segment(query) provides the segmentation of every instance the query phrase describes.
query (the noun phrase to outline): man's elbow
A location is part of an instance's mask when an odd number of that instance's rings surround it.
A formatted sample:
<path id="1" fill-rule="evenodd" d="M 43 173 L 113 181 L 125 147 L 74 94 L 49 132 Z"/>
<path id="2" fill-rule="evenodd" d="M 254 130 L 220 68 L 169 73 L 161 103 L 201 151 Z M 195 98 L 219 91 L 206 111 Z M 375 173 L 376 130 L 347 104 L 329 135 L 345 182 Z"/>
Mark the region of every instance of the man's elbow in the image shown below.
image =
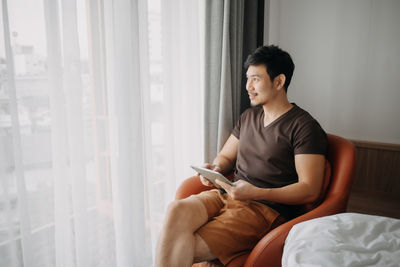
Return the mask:
<path id="1" fill-rule="evenodd" d="M 304 204 L 314 203 L 315 202 L 319 199 L 321 192 L 321 190 L 315 190 L 310 189 L 312 190 L 308 190 L 307 194 L 304 197 Z"/>
<path id="2" fill-rule="evenodd" d="M 314 194 L 310 195 L 309 200 L 308 204 L 309 203 L 313 203 L 316 202 L 319 198 L 319 192 L 318 194 Z"/>

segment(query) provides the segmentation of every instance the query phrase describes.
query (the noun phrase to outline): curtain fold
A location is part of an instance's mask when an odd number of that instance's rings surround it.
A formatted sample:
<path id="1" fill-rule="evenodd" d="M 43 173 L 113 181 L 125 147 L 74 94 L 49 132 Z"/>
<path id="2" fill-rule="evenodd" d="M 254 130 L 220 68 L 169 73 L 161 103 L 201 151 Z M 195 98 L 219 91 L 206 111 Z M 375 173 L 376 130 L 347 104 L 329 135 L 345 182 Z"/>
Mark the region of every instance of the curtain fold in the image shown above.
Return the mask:
<path id="1" fill-rule="evenodd" d="M 71 178 L 71 188 L 72 196 L 71 207 L 75 215 L 73 220 L 74 236 L 74 244 L 76 252 L 76 266 L 87 266 L 89 263 L 85 250 L 89 245 L 87 231 L 88 227 L 87 220 L 86 184 L 80 182 L 85 179 L 84 134 L 83 111 L 81 101 L 83 94 L 81 73 L 78 31 L 77 10 L 76 2 L 72 1 L 64 0 L 61 2 L 63 33 L 64 36 L 63 41 L 64 71 L 64 83 L 66 103 L 66 122 L 68 129 L 67 133 L 69 141 L 72 145 L 68 145 L 69 161 L 69 169 L 68 174 Z"/>
<path id="2" fill-rule="evenodd" d="M 231 133 L 234 126 L 240 115 L 246 108 L 251 107 L 245 87 L 246 81 L 244 73 L 243 64 L 247 57 L 254 49 L 262 44 L 263 20 L 264 0 L 250 1 L 242 1 L 220 0 L 216 1 L 206 0 L 205 3 L 205 74 L 204 119 L 205 123 L 204 132 L 204 142 L 205 154 L 204 161 L 211 162 L 220 150 Z"/>
<path id="3" fill-rule="evenodd" d="M 205 131 L 204 139 L 205 149 L 205 161 L 210 162 L 214 158 L 229 136 L 238 115 L 236 111 L 240 102 L 240 83 L 237 77 L 241 77 L 242 68 L 238 67 L 238 63 L 242 61 L 242 46 L 244 5 L 243 1 L 232 1 L 228 0 L 214 1 L 207 0 L 205 3 L 205 81 L 204 89 L 205 95 L 204 101 L 205 105 L 204 111 Z"/>
<path id="4" fill-rule="evenodd" d="M 60 21 L 59 6 L 57 1 L 46 1 L 44 3 L 44 7 L 46 31 L 48 37 L 47 39 L 49 78 L 48 88 L 49 96 L 49 105 L 52 123 L 51 132 L 51 142 L 52 160 L 54 180 L 54 220 L 55 256 L 55 264 L 61 266 L 71 266 L 73 262 L 72 257 L 73 250 L 72 245 L 71 224 L 69 220 L 72 209 L 69 197 L 69 177 L 68 172 L 69 150 L 67 136 L 67 122 L 65 90 L 63 76 L 62 48 L 62 44 L 60 28 Z M 28 249 L 27 253 L 31 252 Z"/>
<path id="5" fill-rule="evenodd" d="M 166 184 L 172 194 L 167 196 L 166 201 L 174 198 L 175 190 L 182 180 L 196 173 L 189 166 L 195 164 L 200 164 L 202 160 L 202 130 L 203 124 L 201 118 L 203 108 L 201 101 L 203 95 L 202 91 L 201 70 L 200 36 L 199 15 L 200 5 L 198 0 L 172 0 L 170 1 L 162 1 L 161 11 L 162 19 L 162 43 L 161 48 L 163 56 L 162 67 L 162 74 L 165 102 L 162 108 L 163 113 L 159 120 L 165 126 L 165 133 L 164 137 L 167 142 L 166 148 L 168 156 L 166 175 L 170 183 Z M 192 147 L 188 150 L 176 149 L 180 147 Z"/>
<path id="6" fill-rule="evenodd" d="M 147 266 L 151 264 L 149 240 L 149 231 L 145 225 L 145 192 L 144 149 L 143 145 L 144 141 L 142 98 L 142 91 L 146 90 L 141 81 L 148 78 L 147 70 L 140 64 L 147 58 L 147 54 L 140 50 L 141 42 L 147 43 L 145 39 L 139 39 L 140 31 L 146 31 L 147 17 L 139 16 L 139 1 L 115 0 L 108 20 L 112 26 L 112 36 L 106 36 L 106 39 L 112 41 L 113 57 L 106 60 L 110 67 L 109 72 L 111 76 L 107 93 L 113 97 L 109 103 L 110 124 L 116 127 L 110 127 L 110 134 L 113 141 L 111 148 L 111 182 L 113 201 L 116 253 L 116 260 L 119 266 Z"/>
<path id="7" fill-rule="evenodd" d="M 12 48 L 8 10 L 8 5 L 7 1 L 2 1 L 1 10 L 2 8 L 2 22 L 4 37 L 4 45 L 6 64 L 6 72 L 10 76 L 5 81 L 9 96 L 9 113 L 11 124 L 12 133 L 11 138 L 3 139 L 3 143 L 12 142 L 12 148 L 6 149 L 7 144 L 3 144 L 6 152 L 11 152 L 13 163 L 16 169 L 14 178 L 6 175 L 8 164 L 12 160 L 7 160 L 5 156 L 1 157 L 5 163 L 0 170 L 2 181 L 2 189 L 3 199 L 4 220 L 6 227 L 4 233 L 7 239 L 12 240 L 19 240 L 19 242 L 13 242 L 5 246 L 5 250 L 9 255 L 10 261 L 13 265 L 17 265 L 22 261 L 29 262 L 34 258 L 31 252 L 33 244 L 30 229 L 30 225 L 31 219 L 28 212 L 28 200 L 26 192 L 25 179 L 24 172 L 22 171 L 23 165 L 23 158 L 21 130 L 18 112 L 17 97 L 15 75 L 15 58 L 12 51 Z M 18 207 L 18 214 L 13 214 L 10 200 L 14 192 L 10 188 L 12 178 L 16 179 L 15 183 L 20 201 Z M 21 221 L 19 232 L 12 231 L 14 219 Z M 23 259 L 18 259 L 18 248 L 19 246 L 28 251 L 30 251 L 22 256 Z"/>

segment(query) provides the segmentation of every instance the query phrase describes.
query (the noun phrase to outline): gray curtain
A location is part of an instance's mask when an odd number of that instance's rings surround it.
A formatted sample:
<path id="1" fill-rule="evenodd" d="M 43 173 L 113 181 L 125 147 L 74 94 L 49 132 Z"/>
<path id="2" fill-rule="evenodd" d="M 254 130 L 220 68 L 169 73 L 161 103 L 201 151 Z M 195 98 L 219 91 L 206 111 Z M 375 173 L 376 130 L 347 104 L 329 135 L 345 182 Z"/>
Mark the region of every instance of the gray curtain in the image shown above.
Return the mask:
<path id="1" fill-rule="evenodd" d="M 229 0 L 205 0 L 205 58 L 205 94 L 204 123 L 205 127 L 204 138 L 205 151 L 204 158 L 205 162 L 211 162 L 220 150 L 229 136 L 240 114 L 245 108 L 249 106 L 248 97 L 245 91 L 245 83 L 243 69 L 243 63 L 249 53 L 262 43 L 262 15 L 264 11 L 264 1 L 258 0 L 251 1 Z"/>

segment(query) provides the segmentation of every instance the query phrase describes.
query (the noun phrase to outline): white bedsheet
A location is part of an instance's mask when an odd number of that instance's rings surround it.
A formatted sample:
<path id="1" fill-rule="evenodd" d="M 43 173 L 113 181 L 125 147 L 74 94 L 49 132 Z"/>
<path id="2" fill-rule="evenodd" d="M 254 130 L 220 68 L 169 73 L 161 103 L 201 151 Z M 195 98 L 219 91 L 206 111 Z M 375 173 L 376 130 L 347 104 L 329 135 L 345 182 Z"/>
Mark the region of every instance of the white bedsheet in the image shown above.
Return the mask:
<path id="1" fill-rule="evenodd" d="M 369 266 L 400 266 L 400 220 L 385 217 L 359 214 L 353 213 L 344 213 L 336 215 L 329 216 L 311 220 L 295 225 L 289 233 L 285 243 L 282 261 L 282 266 L 286 267 L 305 266 L 338 266 L 342 267 Z"/>

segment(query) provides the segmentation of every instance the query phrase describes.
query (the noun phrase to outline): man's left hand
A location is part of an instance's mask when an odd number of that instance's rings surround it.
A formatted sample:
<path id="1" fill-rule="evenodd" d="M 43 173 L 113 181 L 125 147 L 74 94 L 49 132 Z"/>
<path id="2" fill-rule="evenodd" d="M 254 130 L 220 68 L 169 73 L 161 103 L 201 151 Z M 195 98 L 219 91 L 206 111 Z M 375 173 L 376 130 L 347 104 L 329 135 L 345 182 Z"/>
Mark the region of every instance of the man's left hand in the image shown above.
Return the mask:
<path id="1" fill-rule="evenodd" d="M 221 181 L 217 179 L 216 182 L 218 184 L 230 195 L 232 199 L 237 200 L 243 200 L 241 201 L 248 200 L 255 200 L 256 198 L 256 193 L 258 188 L 247 182 L 242 180 L 236 181 L 238 182 L 233 183 L 233 186 L 232 186 Z"/>

